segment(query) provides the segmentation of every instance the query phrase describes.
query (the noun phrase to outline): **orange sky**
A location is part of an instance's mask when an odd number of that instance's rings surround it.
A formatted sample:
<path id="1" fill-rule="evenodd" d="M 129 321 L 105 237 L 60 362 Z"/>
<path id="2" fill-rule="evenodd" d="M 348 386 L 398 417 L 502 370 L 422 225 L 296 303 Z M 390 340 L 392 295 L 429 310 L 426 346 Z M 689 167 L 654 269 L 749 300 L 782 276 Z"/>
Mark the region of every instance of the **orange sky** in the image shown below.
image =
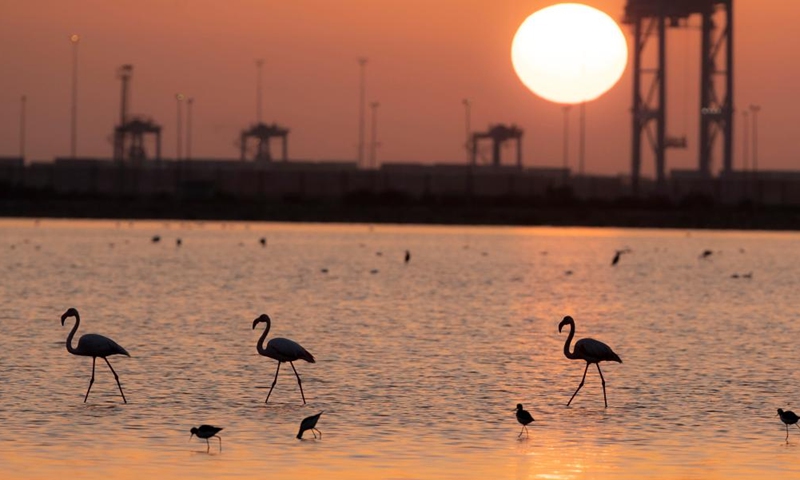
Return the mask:
<path id="1" fill-rule="evenodd" d="M 119 64 L 133 63 L 132 112 L 146 114 L 163 125 L 163 156 L 176 155 L 176 91 L 194 97 L 192 157 L 238 158 L 235 144 L 239 131 L 255 120 L 255 58 L 264 58 L 264 119 L 290 127 L 290 158 L 352 160 L 356 155 L 358 116 L 358 56 L 367 56 L 367 100 L 379 102 L 379 162 L 459 162 L 465 158 L 463 97 L 472 100 L 472 125 L 483 129 L 491 122 L 515 123 L 524 129 L 525 166 L 560 166 L 562 159 L 562 108 L 532 95 L 517 79 L 510 62 L 510 44 L 517 27 L 532 12 L 558 2 L 529 0 L 129 0 L 0 0 L 0 155 L 19 154 L 19 98 L 28 95 L 27 159 L 45 160 L 70 154 L 71 33 L 80 33 L 79 68 L 78 156 L 111 157 L 110 135 L 119 115 L 119 82 L 114 75 Z M 800 67 L 796 49 L 800 43 L 800 6 L 784 0 L 738 1 L 735 8 L 736 84 L 735 104 L 739 110 L 754 102 L 762 105 L 759 121 L 759 166 L 764 169 L 795 169 L 797 127 L 800 123 L 800 96 L 796 92 Z M 696 164 L 699 53 L 699 31 L 672 31 L 669 40 L 669 134 L 688 136 L 689 150 L 669 150 L 667 168 L 693 168 Z M 607 174 L 630 172 L 630 139 L 631 73 L 629 67 L 617 87 L 587 107 L 587 172 Z M 625 0 L 592 0 L 584 2 L 621 20 Z M 574 108 L 570 165 L 577 163 L 577 113 Z M 735 140 L 735 166 L 741 165 L 741 134 Z M 653 173 L 653 163 L 648 156 L 643 167 L 646 175 Z M 741 117 L 737 115 L 736 132 L 741 132 Z"/>

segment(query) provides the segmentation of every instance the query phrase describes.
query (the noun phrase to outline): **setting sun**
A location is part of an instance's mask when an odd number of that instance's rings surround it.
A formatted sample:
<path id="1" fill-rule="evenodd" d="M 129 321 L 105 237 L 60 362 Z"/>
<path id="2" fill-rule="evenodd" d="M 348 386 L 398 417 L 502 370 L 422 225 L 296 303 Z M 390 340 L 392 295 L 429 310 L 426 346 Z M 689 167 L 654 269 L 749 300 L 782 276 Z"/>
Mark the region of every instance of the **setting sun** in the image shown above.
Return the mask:
<path id="1" fill-rule="evenodd" d="M 627 62 L 627 45 L 624 35 L 614 20 L 603 12 L 582 4 L 566 3 L 551 6 L 538 11 L 528 17 L 520 26 L 513 39 L 511 53 L 513 66 L 522 83 L 536 94 L 553 102 L 571 104 L 593 100 L 609 90 L 620 78 Z"/>

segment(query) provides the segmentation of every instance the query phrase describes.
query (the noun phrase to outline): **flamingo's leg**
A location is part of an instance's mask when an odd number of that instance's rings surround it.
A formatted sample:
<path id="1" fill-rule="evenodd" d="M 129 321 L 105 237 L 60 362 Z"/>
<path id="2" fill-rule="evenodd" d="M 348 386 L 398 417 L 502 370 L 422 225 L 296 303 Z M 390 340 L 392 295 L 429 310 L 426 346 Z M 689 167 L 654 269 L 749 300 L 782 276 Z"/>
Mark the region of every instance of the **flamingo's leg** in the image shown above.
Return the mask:
<path id="1" fill-rule="evenodd" d="M 95 375 L 95 367 L 96 357 L 93 357 L 93 362 L 92 375 L 90 381 L 89 386 L 85 395 L 84 402 L 84 403 L 87 401 L 89 393 L 92 387 L 94 381 Z"/>
<path id="2" fill-rule="evenodd" d="M 273 389 L 276 384 L 280 367 L 281 363 L 282 362 L 278 362 L 278 366 L 276 370 L 276 374 L 269 392 L 266 398 L 265 403 L 267 403 Z"/>
<path id="3" fill-rule="evenodd" d="M 124 403 L 128 403 L 127 402 L 120 384 L 118 375 L 117 374 L 111 365 L 107 358 L 103 357 L 109 367 L 114 375 L 115 379 L 117 383 L 124 402 Z"/>
<path id="4" fill-rule="evenodd" d="M 602 385 L 603 389 L 604 399 L 606 409 L 608 407 L 607 402 L 605 385 L 605 381 L 598 363 L 596 365 L 601 378 Z"/>
<path id="5" fill-rule="evenodd" d="M 292 367 L 297 378 L 298 384 L 300 388 L 301 394 L 303 401 L 304 405 L 306 402 L 304 395 L 300 378 L 293 364 L 291 361 L 289 362 Z"/>
<path id="6" fill-rule="evenodd" d="M 571 402 L 577 394 L 580 389 L 581 389 L 585 382 L 585 378 L 588 370 L 589 365 L 588 361 L 581 381 L 578 387 L 568 402 L 567 406 L 568 406 L 572 403 Z"/>

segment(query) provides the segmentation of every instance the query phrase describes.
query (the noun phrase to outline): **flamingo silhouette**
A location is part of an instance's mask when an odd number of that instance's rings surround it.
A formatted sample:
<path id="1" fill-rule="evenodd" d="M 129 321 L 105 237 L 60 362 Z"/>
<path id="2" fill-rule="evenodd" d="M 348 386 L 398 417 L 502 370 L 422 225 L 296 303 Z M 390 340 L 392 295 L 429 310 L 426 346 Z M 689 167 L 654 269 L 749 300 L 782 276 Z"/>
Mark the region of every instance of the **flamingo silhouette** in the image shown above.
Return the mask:
<path id="1" fill-rule="evenodd" d="M 575 322 L 571 316 L 565 316 L 559 325 L 559 333 L 565 325 L 570 325 L 570 331 L 564 346 L 564 355 L 569 359 L 578 359 L 586 361 L 586 367 L 581 382 L 567 404 L 568 407 L 572 401 L 584 384 L 586 375 L 590 364 L 596 364 L 602 382 L 605 406 L 608 407 L 605 386 L 605 381 L 599 365 L 600 361 L 613 361 L 623 363 L 618 355 L 614 353 L 610 347 L 602 342 L 589 338 L 578 340 L 575 344 L 573 352 L 570 352 L 569 347 L 575 333 Z"/>
<path id="2" fill-rule="evenodd" d="M 86 402 L 95 378 L 95 370 L 96 358 L 99 357 L 106 361 L 114 376 L 117 383 L 124 402 L 127 403 L 119 381 L 119 377 L 107 359 L 108 356 L 119 354 L 130 357 L 129 353 L 122 347 L 110 338 L 96 334 L 85 334 L 80 337 L 77 348 L 72 348 L 72 340 L 80 324 L 80 316 L 78 312 L 75 308 L 69 308 L 61 317 L 62 327 L 68 317 L 75 317 L 75 324 L 68 336 L 66 340 L 66 347 L 68 352 L 74 355 L 85 356 L 91 356 L 93 359 L 92 376 L 84 399 L 84 403 Z"/>
<path id="3" fill-rule="evenodd" d="M 276 360 L 278 361 L 278 365 L 272 385 L 265 401 L 266 404 L 276 384 L 281 363 L 286 362 L 290 362 L 297 379 L 304 405 L 306 403 L 300 378 L 293 364 L 295 360 L 302 359 L 310 363 L 315 363 L 315 359 L 311 353 L 294 341 L 284 338 L 274 338 L 269 341 L 264 349 L 263 344 L 271 327 L 271 320 L 268 315 L 263 314 L 253 321 L 253 330 L 260 323 L 266 323 L 266 327 L 257 344 L 257 350 L 259 354 Z"/>

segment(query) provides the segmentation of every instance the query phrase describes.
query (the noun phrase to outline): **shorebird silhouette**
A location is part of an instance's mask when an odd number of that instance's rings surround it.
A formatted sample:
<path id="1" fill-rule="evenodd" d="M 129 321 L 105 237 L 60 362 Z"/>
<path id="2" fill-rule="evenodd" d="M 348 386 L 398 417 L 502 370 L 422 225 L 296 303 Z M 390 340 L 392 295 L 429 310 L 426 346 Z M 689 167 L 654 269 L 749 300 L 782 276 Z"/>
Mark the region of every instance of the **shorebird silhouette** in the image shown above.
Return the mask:
<path id="1" fill-rule="evenodd" d="M 585 360 L 586 366 L 581 382 L 567 404 L 568 407 L 572 401 L 584 384 L 586 375 L 590 364 L 596 364 L 602 382 L 605 406 L 608 407 L 605 386 L 605 381 L 599 365 L 600 361 L 613 361 L 623 363 L 618 355 L 614 353 L 610 347 L 602 342 L 589 338 L 578 340 L 575 344 L 573 352 L 569 351 L 570 344 L 575 334 L 575 322 L 571 316 L 565 316 L 559 325 L 559 333 L 565 325 L 570 325 L 570 331 L 564 346 L 564 354 L 567 358 Z"/>
<path id="2" fill-rule="evenodd" d="M 78 312 L 75 308 L 69 308 L 61 317 L 62 327 L 68 317 L 75 317 L 75 323 L 66 340 L 66 347 L 68 352 L 74 355 L 83 356 L 91 356 L 93 359 L 92 376 L 84 399 L 84 403 L 86 402 L 94 381 L 95 375 L 95 366 L 97 357 L 103 358 L 111 370 L 117 383 L 124 402 L 127 403 L 119 381 L 119 377 L 107 359 L 108 356 L 119 354 L 130 357 L 129 353 L 122 347 L 110 338 L 96 334 L 86 334 L 81 336 L 79 340 L 77 348 L 72 348 L 72 340 L 80 324 L 80 316 Z"/>
<path id="3" fill-rule="evenodd" d="M 310 416 L 302 420 L 300 426 L 299 431 L 296 437 L 297 439 L 301 439 L 304 432 L 310 429 L 316 440 L 316 435 L 315 431 L 320 434 L 320 440 L 322 437 L 321 431 L 315 428 L 318 421 L 323 412 L 321 412 L 315 415 Z"/>
<path id="4" fill-rule="evenodd" d="M 799 427 L 800 429 L 800 425 L 797 424 L 800 419 L 794 412 L 790 411 L 785 411 L 779 408 L 777 412 L 780 419 L 785 425 L 786 429 L 786 442 L 788 443 L 789 430 L 788 426 L 793 424 Z"/>
<path id="5" fill-rule="evenodd" d="M 516 409 L 516 418 L 519 423 L 523 426 L 518 436 L 518 438 L 522 436 L 523 430 L 526 434 L 526 439 L 529 435 L 528 434 L 527 425 L 535 420 L 531 414 L 527 411 L 523 409 L 523 404 L 517 404 Z"/>
<path id="6" fill-rule="evenodd" d="M 263 344 L 271 327 L 271 320 L 268 315 L 263 314 L 253 321 L 253 330 L 260 323 L 266 323 L 266 327 L 257 344 L 257 350 L 259 354 L 276 360 L 278 361 L 278 365 L 273 383 L 265 401 L 267 403 L 273 389 L 276 384 L 281 363 L 286 362 L 290 362 L 297 379 L 304 405 L 306 403 L 300 378 L 292 362 L 301 359 L 311 363 L 315 363 L 315 359 L 311 353 L 294 341 L 284 338 L 274 338 L 269 341 L 264 349 Z"/>
<path id="7" fill-rule="evenodd" d="M 217 437 L 219 441 L 219 448 L 221 453 L 222 446 L 221 443 L 221 438 L 217 435 L 223 428 L 204 424 L 199 427 L 195 427 L 191 428 L 190 433 L 190 440 L 195 435 L 199 438 L 207 440 L 207 452 L 211 451 L 210 450 L 210 444 L 209 439 L 212 437 Z"/>

